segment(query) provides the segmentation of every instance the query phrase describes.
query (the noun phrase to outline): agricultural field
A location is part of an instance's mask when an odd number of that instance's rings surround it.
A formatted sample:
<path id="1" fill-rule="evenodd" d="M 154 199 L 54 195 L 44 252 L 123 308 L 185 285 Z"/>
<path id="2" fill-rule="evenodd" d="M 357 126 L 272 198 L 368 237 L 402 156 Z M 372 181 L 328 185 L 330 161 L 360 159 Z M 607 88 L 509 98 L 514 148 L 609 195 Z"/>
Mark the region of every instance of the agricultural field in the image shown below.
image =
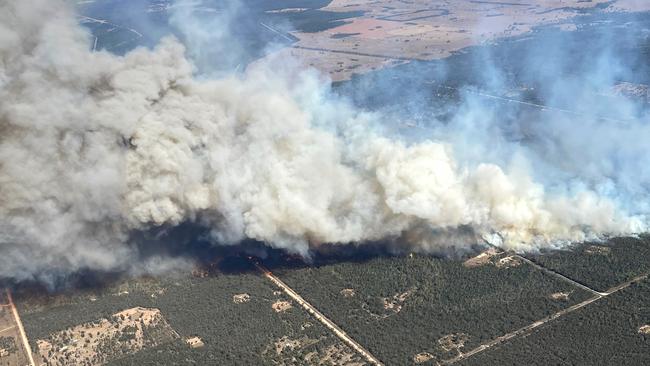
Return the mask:
<path id="1" fill-rule="evenodd" d="M 195 16 L 206 19 L 228 11 L 234 18 L 235 27 L 232 37 L 237 42 L 245 62 L 252 62 L 267 55 L 270 49 L 272 57 L 291 57 L 319 70 L 335 81 L 348 80 L 355 75 L 391 68 L 399 64 L 445 59 L 468 47 L 498 43 L 504 40 L 529 37 L 540 27 L 552 27 L 567 33 L 580 31 L 579 18 L 586 15 L 605 16 L 650 10 L 650 5 L 638 2 L 597 0 L 590 1 L 572 0 L 563 1 L 553 0 L 539 1 L 534 4 L 524 1 L 497 2 L 489 1 L 410 1 L 386 0 L 367 2 L 344 0 L 290 0 L 274 1 L 250 0 L 241 2 L 234 12 L 220 1 L 204 0 L 193 3 Z M 184 35 L 184 25 L 173 17 L 183 8 L 169 0 L 136 0 L 127 2 L 118 0 L 79 1 L 77 7 L 81 14 L 80 22 L 89 28 L 94 38 L 92 48 L 121 54 L 138 46 L 154 46 L 161 37 L 172 34 L 182 39 Z M 278 46 L 267 49 L 269 43 Z"/>
<path id="2" fill-rule="evenodd" d="M 394 61 L 416 62 L 446 58 L 467 47 L 498 42 L 504 39 L 529 35 L 539 26 L 553 26 L 568 32 L 576 30 L 575 19 L 586 14 L 591 14 L 650 10 L 650 5 L 620 1 L 595 0 L 591 1 L 576 0 L 514 1 L 434 1 L 416 0 L 412 1 L 388 0 L 365 2 L 350 0 L 333 0 L 320 10 L 328 12 L 362 13 L 321 31 L 295 29 L 289 33 L 298 40 L 279 52 L 296 57 L 329 75 L 334 80 L 348 80 L 354 75 L 381 69 L 394 65 Z M 333 57 L 339 58 L 337 62 L 331 62 Z M 359 56 L 370 57 L 361 60 Z"/>

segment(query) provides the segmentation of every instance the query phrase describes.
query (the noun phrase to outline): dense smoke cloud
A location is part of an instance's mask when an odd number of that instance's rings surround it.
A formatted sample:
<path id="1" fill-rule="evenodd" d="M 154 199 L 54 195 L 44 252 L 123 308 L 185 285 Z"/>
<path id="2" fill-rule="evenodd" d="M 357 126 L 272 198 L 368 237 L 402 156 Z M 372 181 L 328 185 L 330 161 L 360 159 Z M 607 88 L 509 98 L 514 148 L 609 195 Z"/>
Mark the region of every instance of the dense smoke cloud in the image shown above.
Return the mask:
<path id="1" fill-rule="evenodd" d="M 222 246 L 250 238 L 303 255 L 325 243 L 359 243 L 382 240 L 417 251 L 435 251 L 466 246 L 483 239 L 508 248 L 524 250 L 576 240 L 644 231 L 645 219 L 627 214 L 613 195 L 606 196 L 584 184 L 571 184 L 574 189 L 549 192 L 529 174 L 532 153 L 517 154 L 506 163 L 478 162 L 462 151 L 463 128 L 443 131 L 447 138 L 412 142 L 382 134 L 382 116 L 359 110 L 331 94 L 328 84 L 314 71 L 295 72 L 299 66 L 271 60 L 256 64 L 240 74 L 215 78 L 198 77 L 183 45 L 173 38 L 164 39 L 153 49 L 137 49 L 123 56 L 89 51 L 90 35 L 76 23 L 73 11 L 64 1 L 40 0 L 0 1 L 0 229 L 0 277 L 23 279 L 59 271 L 68 272 L 86 268 L 104 270 L 129 268 L 137 259 L 137 248 L 130 239 L 133 232 L 194 222 L 210 230 L 211 241 Z M 466 123 L 478 121 L 467 112 L 458 116 Z M 600 124 L 603 134 L 616 127 Z M 499 142 L 484 140 L 483 147 Z"/>

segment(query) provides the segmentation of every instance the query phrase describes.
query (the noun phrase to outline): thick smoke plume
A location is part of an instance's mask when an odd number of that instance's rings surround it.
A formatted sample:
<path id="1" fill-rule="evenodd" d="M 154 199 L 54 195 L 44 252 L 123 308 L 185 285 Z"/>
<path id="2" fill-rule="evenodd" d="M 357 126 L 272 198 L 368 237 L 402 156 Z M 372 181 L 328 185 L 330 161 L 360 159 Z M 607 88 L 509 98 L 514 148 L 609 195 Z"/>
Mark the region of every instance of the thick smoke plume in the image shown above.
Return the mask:
<path id="1" fill-rule="evenodd" d="M 68 272 L 87 268 L 105 270 L 129 268 L 138 256 L 130 238 L 133 232 L 193 222 L 209 229 L 215 245 L 234 244 L 248 237 L 294 253 L 306 254 L 321 244 L 381 241 L 418 251 L 454 250 L 485 239 L 500 246 L 525 250 L 576 240 L 644 231 L 645 218 L 628 214 L 617 200 L 589 188 L 588 184 L 560 193 L 549 192 L 529 175 L 530 155 L 518 154 L 506 165 L 455 158 L 465 155 L 459 142 L 465 130 L 448 131 L 449 139 L 424 140 L 414 143 L 383 134 L 380 114 L 357 110 L 349 102 L 333 96 L 326 81 L 313 71 L 296 72 L 297 66 L 269 61 L 250 67 L 245 73 L 217 78 L 199 78 L 182 44 L 173 38 L 164 39 L 153 49 L 137 49 L 123 56 L 90 51 L 90 34 L 78 25 L 72 9 L 63 0 L 0 0 L 0 277 L 23 279 L 58 271 Z M 484 147 L 500 142 L 484 140 Z"/>

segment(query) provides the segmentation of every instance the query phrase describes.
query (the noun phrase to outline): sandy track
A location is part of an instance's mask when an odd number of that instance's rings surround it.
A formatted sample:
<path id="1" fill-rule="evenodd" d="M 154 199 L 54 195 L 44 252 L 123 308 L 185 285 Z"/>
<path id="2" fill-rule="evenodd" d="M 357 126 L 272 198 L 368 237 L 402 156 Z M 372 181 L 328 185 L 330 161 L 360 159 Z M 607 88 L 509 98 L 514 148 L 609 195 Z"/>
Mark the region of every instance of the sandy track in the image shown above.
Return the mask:
<path id="1" fill-rule="evenodd" d="M 253 262 L 259 271 L 281 289 L 290 297 L 304 308 L 309 313 L 329 329 L 344 342 L 361 355 L 369 362 L 374 365 L 383 366 L 381 362 L 362 346 L 349 336 L 339 327 L 308 302 L 276 276 L 272 274 L 269 270 L 254 260 Z"/>
<path id="2" fill-rule="evenodd" d="M 339 54 L 343 54 L 355 56 L 361 56 L 372 57 L 376 58 L 397 60 L 404 61 L 422 61 L 422 59 L 412 57 L 390 56 L 392 55 L 377 54 L 360 52 L 343 50 L 330 49 L 326 48 L 312 47 L 293 45 L 292 48 L 299 49 L 315 51 L 319 51 Z"/>
<path id="3" fill-rule="evenodd" d="M 600 297 L 608 295 L 610 293 L 603 292 L 599 292 L 583 284 L 552 270 L 546 268 L 520 255 L 516 255 L 516 257 L 522 260 L 537 269 L 560 279 L 584 290 L 590 292 L 595 296 Z"/>
<path id="4" fill-rule="evenodd" d="M 28 358 L 30 366 L 36 366 L 28 340 L 21 320 L 18 312 L 15 306 L 10 290 L 6 288 L 6 294 L 8 301 L 8 303 L 12 311 L 17 328 L 18 327 L 24 349 Z"/>
<path id="5" fill-rule="evenodd" d="M 520 255 L 515 256 L 536 268 L 546 273 L 554 276 L 564 281 L 594 294 L 594 296 L 580 303 L 571 306 L 514 331 L 498 337 L 479 346 L 454 358 L 444 361 L 445 364 L 451 364 L 455 363 L 484 351 L 494 346 L 508 341 L 517 337 L 524 336 L 531 333 L 535 329 L 547 323 L 586 306 L 603 298 L 613 294 L 649 277 L 649 273 L 640 275 L 611 288 L 604 292 L 599 292 L 589 287 L 559 273 L 544 267 Z"/>
<path id="6" fill-rule="evenodd" d="M 3 329 L 0 329 L 0 334 L 6 331 L 11 330 L 17 327 L 14 324 L 13 326 L 7 327 Z"/>

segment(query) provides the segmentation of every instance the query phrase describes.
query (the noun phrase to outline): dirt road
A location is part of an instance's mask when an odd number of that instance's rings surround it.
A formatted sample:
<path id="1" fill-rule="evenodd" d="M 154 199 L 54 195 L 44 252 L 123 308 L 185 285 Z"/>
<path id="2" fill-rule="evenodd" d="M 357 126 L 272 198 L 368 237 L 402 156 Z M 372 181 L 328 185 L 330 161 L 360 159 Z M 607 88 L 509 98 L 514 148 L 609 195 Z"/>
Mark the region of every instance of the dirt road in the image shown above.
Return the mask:
<path id="1" fill-rule="evenodd" d="M 340 328 L 334 323 L 326 317 L 318 310 L 282 281 L 274 275 L 266 268 L 254 260 L 253 262 L 259 271 L 281 289 L 290 297 L 304 308 L 309 313 L 329 329 L 344 342 L 365 358 L 369 362 L 374 365 L 383 366 L 383 364 L 369 352 L 358 343 L 350 337 Z"/>
<path id="2" fill-rule="evenodd" d="M 648 278 L 649 274 L 645 274 L 637 276 L 614 287 L 604 292 L 599 292 L 569 278 L 561 274 L 541 266 L 534 262 L 520 255 L 515 255 L 520 259 L 540 270 L 557 277 L 576 286 L 592 293 L 594 296 L 582 302 L 569 307 L 507 334 L 496 338 L 456 357 L 445 361 L 445 364 L 452 364 L 472 356 L 492 347 L 507 341 L 516 337 L 527 335 L 535 329 L 549 322 L 586 306 L 592 303 L 626 288 L 635 283 Z"/>
<path id="3" fill-rule="evenodd" d="M 30 366 L 36 366 L 27 337 L 18 312 L 15 306 L 10 290 L 6 289 L 6 295 L 8 300 L 8 304 L 12 312 L 14 317 L 15 323 L 19 330 L 23 347 L 28 358 Z"/>

